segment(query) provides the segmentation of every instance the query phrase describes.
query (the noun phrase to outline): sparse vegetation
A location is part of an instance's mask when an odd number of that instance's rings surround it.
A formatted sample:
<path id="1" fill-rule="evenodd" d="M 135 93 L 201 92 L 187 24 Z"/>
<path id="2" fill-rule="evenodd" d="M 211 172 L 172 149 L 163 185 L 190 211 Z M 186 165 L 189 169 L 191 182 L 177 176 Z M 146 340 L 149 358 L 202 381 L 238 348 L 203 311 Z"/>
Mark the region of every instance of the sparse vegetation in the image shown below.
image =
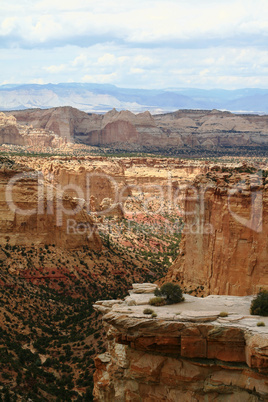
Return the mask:
<path id="1" fill-rule="evenodd" d="M 268 291 L 266 290 L 261 290 L 258 294 L 252 301 L 250 311 L 252 315 L 255 315 L 268 316 Z"/>
<path id="2" fill-rule="evenodd" d="M 140 269 L 144 260 L 137 259 L 130 253 L 112 243 L 109 249 L 104 247 L 104 253 L 91 251 L 86 248 L 72 252 L 63 252 L 53 245 L 41 248 L 32 247 L 11 246 L 7 243 L 0 251 L 3 255 L 0 273 L 1 288 L 0 305 L 3 310 L 3 318 L 0 331 L 2 345 L 6 348 L 0 354 L 0 370 L 2 374 L 2 382 L 8 389 L 11 400 L 22 391 L 27 399 L 35 401 L 66 400 L 88 401 L 92 400 L 93 381 L 92 376 L 94 368 L 93 356 L 106 350 L 104 331 L 101 325 L 99 314 L 93 311 L 92 305 L 95 300 L 123 298 L 133 282 L 141 282 L 146 281 L 147 270 Z M 9 274 L 9 267 L 24 266 L 23 276 L 16 276 Z M 122 273 L 113 275 L 114 269 L 120 262 Z M 29 386 L 29 378 L 35 378 L 35 387 Z M 46 361 L 42 364 L 39 354 L 47 355 Z M 81 388 L 81 398 L 75 390 L 76 386 Z M 39 397 L 44 390 L 47 396 Z M 14 386 L 14 377 L 17 382 Z M 30 260 L 31 264 L 26 263 Z M 34 351 L 29 350 L 33 347 Z"/>
<path id="3" fill-rule="evenodd" d="M 161 297 L 153 297 L 155 298 L 151 298 L 149 301 L 149 304 L 155 306 L 162 306 L 166 304 L 165 298 Z"/>
<path id="4" fill-rule="evenodd" d="M 102 217 L 101 221 L 96 218 L 103 246 L 103 251 L 89 250 L 87 245 L 73 252 L 62 252 L 55 244 L 42 247 L 24 247 L 7 244 L 1 248 L 0 273 L 1 286 L 0 305 L 2 309 L 2 322 L 0 326 L 0 367 L 1 375 L 0 400 L 21 400 L 21 394 L 25 400 L 40 401 L 92 401 L 94 355 L 106 351 L 105 338 L 99 314 L 93 311 L 92 304 L 95 300 L 124 298 L 132 282 L 153 282 L 163 277 L 178 254 L 183 226 L 182 219 L 165 204 L 163 213 L 154 213 L 158 197 L 148 197 L 154 199 L 147 204 L 146 194 L 139 197 L 129 197 L 133 202 L 129 201 L 129 215 L 122 219 Z M 157 295 L 149 301 L 151 306 L 178 303 L 184 300 L 181 287 L 169 282 L 156 291 Z M 13 152 L 19 155 L 21 151 L 25 159 L 34 157 L 33 166 L 38 163 L 37 159 L 59 154 L 54 150 L 34 154 L 28 149 L 17 148 Z M 88 150 L 76 149 L 72 151 L 81 166 L 86 159 L 78 159 L 84 151 L 86 155 L 93 153 Z M 136 156 L 145 156 L 141 153 L 122 153 L 117 149 L 110 149 L 117 157 Z M 197 286 L 196 289 L 189 289 L 189 293 L 203 297 L 203 286 Z M 142 312 L 150 318 L 158 317 L 154 310 L 147 308 Z M 137 205 L 143 207 L 143 202 L 148 206 L 148 210 L 140 214 Z M 191 154 L 191 149 L 186 147 L 182 152 L 186 158 Z M 201 152 L 195 151 L 202 161 L 207 160 Z M 64 154 L 59 151 L 60 156 L 66 157 L 66 161 L 71 159 L 69 154 Z M 167 152 L 168 157 L 175 157 L 170 148 Z M 228 167 L 226 181 L 233 170 Z M 94 152 L 104 155 L 104 151 L 101 149 Z M 222 312 L 219 316 L 226 317 L 228 313 Z M 209 171 L 206 177 L 214 178 Z M 40 355 L 46 356 L 46 361 L 42 359 Z M 14 269 L 17 275 L 10 274 Z M 265 172 L 262 178 L 268 178 Z M 261 326 L 265 323 L 257 323 Z"/>
<path id="5" fill-rule="evenodd" d="M 154 293 L 156 297 L 157 296 L 164 297 L 167 304 L 173 304 L 178 303 L 184 301 L 184 299 L 181 287 L 179 285 L 171 283 L 164 283 L 166 284 L 162 285 L 160 289 L 156 289 Z"/>
<path id="6" fill-rule="evenodd" d="M 221 313 L 220 311 L 219 317 L 227 317 L 228 316 L 228 312 L 222 311 Z"/>
<path id="7" fill-rule="evenodd" d="M 143 314 L 150 315 L 148 314 L 153 314 L 154 312 L 155 311 L 149 308 L 145 308 L 143 311 Z"/>
<path id="8" fill-rule="evenodd" d="M 265 325 L 265 323 L 261 321 L 262 322 L 258 322 L 257 325 L 259 327 L 264 327 Z"/>

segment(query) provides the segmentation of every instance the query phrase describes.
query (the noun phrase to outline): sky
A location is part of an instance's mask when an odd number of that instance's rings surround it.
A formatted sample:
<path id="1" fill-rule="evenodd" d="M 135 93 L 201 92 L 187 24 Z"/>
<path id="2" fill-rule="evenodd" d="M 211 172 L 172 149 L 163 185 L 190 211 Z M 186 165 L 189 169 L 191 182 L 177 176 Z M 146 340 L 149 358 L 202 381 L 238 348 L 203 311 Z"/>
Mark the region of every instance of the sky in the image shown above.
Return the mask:
<path id="1" fill-rule="evenodd" d="M 95 0 L 0 0 L 0 85 L 12 83 L 36 83 L 40 84 L 69 82 L 102 83 L 132 88 L 196 88 L 211 89 L 268 88 L 268 0 Z"/>

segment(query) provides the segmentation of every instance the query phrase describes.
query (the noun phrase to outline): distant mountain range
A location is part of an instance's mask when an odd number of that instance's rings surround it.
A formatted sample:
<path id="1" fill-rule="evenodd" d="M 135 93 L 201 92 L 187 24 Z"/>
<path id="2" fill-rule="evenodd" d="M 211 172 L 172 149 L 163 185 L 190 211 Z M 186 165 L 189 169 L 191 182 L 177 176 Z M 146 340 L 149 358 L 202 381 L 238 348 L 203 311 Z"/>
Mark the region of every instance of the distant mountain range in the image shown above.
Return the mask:
<path id="1" fill-rule="evenodd" d="M 248 88 L 236 90 L 224 90 L 220 89 L 206 90 L 190 88 L 171 88 L 163 90 L 156 90 L 121 88 L 113 85 L 101 84 L 63 83 L 61 84 L 48 84 L 44 85 L 30 84 L 19 85 L 13 84 L 0 86 L 0 110 L 4 111 L 11 110 L 17 110 L 33 108 L 39 108 L 43 109 L 62 106 L 71 106 L 86 112 L 101 113 L 114 108 L 121 110 L 127 109 L 133 112 L 140 112 L 148 110 L 152 113 L 158 113 L 178 110 L 179 109 L 195 109 L 208 110 L 213 109 L 226 110 L 238 113 L 249 113 L 268 114 L 268 89 L 254 89 Z"/>

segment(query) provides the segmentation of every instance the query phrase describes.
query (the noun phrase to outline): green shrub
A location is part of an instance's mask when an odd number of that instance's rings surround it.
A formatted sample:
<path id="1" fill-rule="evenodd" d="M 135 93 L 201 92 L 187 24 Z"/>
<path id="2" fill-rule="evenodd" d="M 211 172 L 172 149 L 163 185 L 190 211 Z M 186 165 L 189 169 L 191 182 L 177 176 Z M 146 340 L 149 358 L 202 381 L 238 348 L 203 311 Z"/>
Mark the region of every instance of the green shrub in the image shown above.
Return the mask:
<path id="1" fill-rule="evenodd" d="M 221 317 L 227 317 L 228 316 L 228 312 L 223 311 L 224 312 L 222 312 L 218 315 Z"/>
<path id="2" fill-rule="evenodd" d="M 156 313 L 152 313 L 151 317 L 154 318 L 158 317 L 157 316 L 157 314 Z"/>
<path id="3" fill-rule="evenodd" d="M 264 322 L 258 322 L 257 325 L 258 327 L 262 327 L 266 325 L 265 324 Z"/>
<path id="4" fill-rule="evenodd" d="M 250 311 L 252 315 L 255 315 L 268 316 L 268 291 L 266 290 L 261 290 L 258 294 L 255 299 L 252 300 Z"/>
<path id="5" fill-rule="evenodd" d="M 161 296 L 165 298 L 167 304 L 171 304 L 178 303 L 184 301 L 184 296 L 183 298 L 182 290 L 179 285 L 171 283 L 167 283 L 163 285 L 162 285 L 160 289 L 156 289 L 154 293 L 156 297 L 157 296 Z"/>
<path id="6" fill-rule="evenodd" d="M 162 306 L 166 304 L 166 302 L 164 298 L 162 297 L 153 297 L 155 298 L 151 298 L 149 301 L 149 304 L 155 306 Z"/>
<path id="7" fill-rule="evenodd" d="M 152 314 L 155 312 L 153 310 L 149 308 L 145 308 L 143 312 L 143 314 Z"/>

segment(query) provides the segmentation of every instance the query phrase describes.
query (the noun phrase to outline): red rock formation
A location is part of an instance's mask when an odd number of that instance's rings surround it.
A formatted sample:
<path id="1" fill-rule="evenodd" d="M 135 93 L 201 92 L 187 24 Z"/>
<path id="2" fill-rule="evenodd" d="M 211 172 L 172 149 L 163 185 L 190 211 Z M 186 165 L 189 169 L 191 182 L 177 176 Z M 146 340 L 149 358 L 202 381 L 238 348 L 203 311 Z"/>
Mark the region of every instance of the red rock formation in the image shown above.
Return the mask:
<path id="1" fill-rule="evenodd" d="M 204 294 L 250 295 L 256 293 L 261 288 L 268 288 L 268 273 L 267 269 L 268 251 L 268 188 L 267 179 L 259 180 L 258 175 L 227 173 L 213 173 L 210 177 L 200 176 L 196 179 L 193 187 L 187 190 L 185 200 L 185 226 L 180 248 L 180 254 L 168 273 L 167 280 L 179 282 L 189 290 L 193 290 L 198 287 L 203 289 Z"/>
<path id="2" fill-rule="evenodd" d="M 70 249 L 79 248 L 86 246 L 95 250 L 101 250 L 101 243 L 92 220 L 86 212 L 79 206 L 77 201 L 61 193 L 58 189 L 47 183 L 36 172 L 14 163 L 3 157 L 0 162 L 0 214 L 1 218 L 0 227 L 0 244 L 6 244 L 7 240 L 10 245 L 22 245 L 31 247 L 32 244 L 38 245 L 53 244 L 57 246 Z"/>
<path id="3" fill-rule="evenodd" d="M 7 116 L 3 113 L 0 113 L 0 144 L 5 144 L 24 145 L 24 141 L 21 135 L 20 134 L 16 124 L 16 119 L 12 116 Z"/>
<path id="4" fill-rule="evenodd" d="M 118 161 L 109 159 L 104 157 L 53 157 L 49 158 L 17 158 L 21 163 L 41 171 L 48 180 L 55 186 L 59 185 L 65 193 L 73 197 L 84 199 L 86 203 L 86 207 L 93 212 L 101 210 L 100 205 L 104 198 L 109 198 L 113 204 L 120 202 L 119 195 L 121 190 L 125 187 L 124 197 L 131 193 L 127 186 L 123 164 Z M 94 211 L 90 207 L 91 203 L 89 198 L 94 197 Z"/>
<path id="5" fill-rule="evenodd" d="M 155 196 L 164 197 L 164 201 L 172 203 L 171 199 L 177 190 L 178 186 L 187 180 L 193 180 L 197 174 L 205 173 L 211 168 L 205 163 L 190 161 L 188 162 L 173 158 L 120 158 L 92 157 L 55 157 L 45 158 L 17 157 L 16 161 L 31 167 L 42 172 L 46 178 L 53 182 L 54 186 L 58 184 L 66 188 L 69 186 L 68 192 L 71 196 L 85 199 L 88 205 L 91 197 L 94 196 L 94 212 L 100 210 L 100 204 L 104 198 L 110 198 L 113 203 L 123 202 L 132 192 L 136 195 Z M 71 186 L 76 186 L 82 191 L 82 195 L 78 195 L 76 192 L 71 190 Z M 142 212 L 147 212 L 145 207 Z"/>
<path id="6" fill-rule="evenodd" d="M 104 115 L 88 114 L 70 107 L 61 107 L 44 110 L 38 109 L 11 112 L 21 124 L 31 124 L 36 128 L 51 130 L 68 141 L 76 141 L 90 145 L 120 145 L 120 149 L 138 149 L 145 146 L 153 149 L 188 146 L 209 148 L 246 146 L 250 147 L 268 146 L 268 117 L 253 115 L 235 115 L 229 112 L 221 112 L 216 110 L 206 111 L 183 110 L 177 112 L 152 116 L 149 112 L 141 113 L 136 115 L 128 111 L 118 112 L 114 109 Z"/>
<path id="7" fill-rule="evenodd" d="M 74 134 L 74 127 L 78 125 L 83 125 L 83 119 L 89 116 L 85 113 L 69 107 L 62 107 L 58 108 L 47 109 L 43 110 L 39 109 L 34 109 L 18 111 L 13 111 L 9 113 L 15 116 L 19 124 L 28 126 L 31 125 L 36 129 L 44 129 L 48 131 L 52 131 L 58 135 L 67 139 L 67 141 L 72 141 Z"/>
<path id="8" fill-rule="evenodd" d="M 55 134 L 54 132 L 42 129 L 33 129 L 32 125 L 31 127 L 26 126 L 18 125 L 15 117 L 11 115 L 0 113 L 0 144 L 8 144 L 24 146 L 45 147 L 59 148 L 66 144 L 66 138 L 62 138 Z"/>
<path id="9" fill-rule="evenodd" d="M 219 319 L 219 312 L 203 311 L 204 306 L 193 297 L 186 296 L 186 302 L 171 306 L 154 308 L 159 315 L 155 318 L 145 316 L 142 312 L 151 295 L 136 295 L 136 297 L 122 304 L 115 300 L 99 302 L 94 308 L 105 314 L 103 318 L 106 326 L 108 343 L 107 352 L 95 358 L 94 389 L 95 401 L 163 401 L 175 402 L 180 401 L 222 401 L 226 400 L 243 401 L 265 401 L 268 396 L 268 343 L 267 330 L 259 330 L 256 326 L 259 317 L 250 317 L 238 314 L 239 310 L 249 310 L 250 300 L 245 298 L 211 296 L 202 300 L 206 308 L 213 309 L 223 306 L 231 313 L 227 319 Z"/>

